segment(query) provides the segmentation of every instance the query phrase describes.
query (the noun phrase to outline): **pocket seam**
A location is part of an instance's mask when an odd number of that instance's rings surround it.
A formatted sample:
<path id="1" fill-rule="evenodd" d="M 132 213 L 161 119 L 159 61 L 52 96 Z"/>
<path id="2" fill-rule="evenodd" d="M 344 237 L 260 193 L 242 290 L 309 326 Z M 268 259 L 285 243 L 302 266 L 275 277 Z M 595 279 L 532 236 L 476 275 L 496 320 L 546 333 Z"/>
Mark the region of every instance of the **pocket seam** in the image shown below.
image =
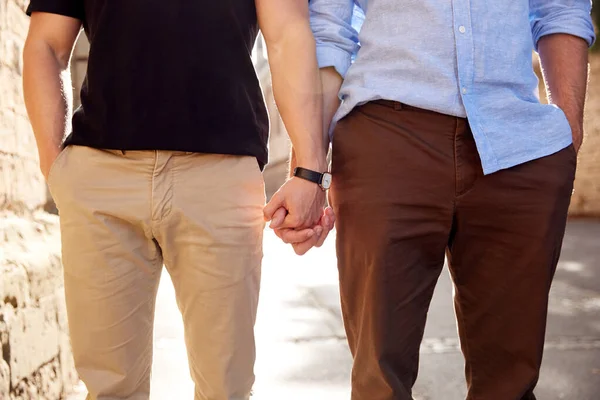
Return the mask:
<path id="1" fill-rule="evenodd" d="M 71 146 L 68 146 L 62 150 L 58 155 L 52 164 L 48 173 L 47 181 L 47 185 L 52 193 L 52 181 L 54 181 L 54 176 L 56 173 L 56 171 L 58 164 L 62 159 L 70 147 Z"/>

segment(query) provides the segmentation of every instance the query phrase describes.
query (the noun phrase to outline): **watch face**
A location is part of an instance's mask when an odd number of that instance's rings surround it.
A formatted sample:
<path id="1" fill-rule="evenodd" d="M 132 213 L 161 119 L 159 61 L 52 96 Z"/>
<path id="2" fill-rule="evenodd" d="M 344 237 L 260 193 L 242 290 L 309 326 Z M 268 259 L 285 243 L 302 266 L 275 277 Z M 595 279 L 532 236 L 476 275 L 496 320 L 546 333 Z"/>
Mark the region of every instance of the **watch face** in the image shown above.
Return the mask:
<path id="1" fill-rule="evenodd" d="M 330 188 L 332 180 L 332 175 L 329 173 L 324 173 L 323 176 L 321 186 L 326 190 Z"/>

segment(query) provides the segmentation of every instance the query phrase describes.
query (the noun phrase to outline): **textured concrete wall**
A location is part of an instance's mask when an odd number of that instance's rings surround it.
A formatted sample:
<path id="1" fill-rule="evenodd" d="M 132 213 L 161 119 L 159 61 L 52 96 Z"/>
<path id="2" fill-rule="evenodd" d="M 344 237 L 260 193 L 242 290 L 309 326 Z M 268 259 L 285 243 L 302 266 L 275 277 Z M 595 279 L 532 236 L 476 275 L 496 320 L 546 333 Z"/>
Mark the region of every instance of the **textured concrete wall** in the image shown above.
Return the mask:
<path id="1" fill-rule="evenodd" d="M 58 223 L 57 217 L 41 211 L 47 200 L 46 185 L 39 171 L 35 143 L 27 117 L 21 89 L 22 63 L 21 53 L 29 21 L 23 11 L 26 5 L 24 0 L 0 0 L 0 346 L 0 400 L 7 400 L 55 400 L 63 398 L 77 380 L 70 350 L 64 306 Z"/>

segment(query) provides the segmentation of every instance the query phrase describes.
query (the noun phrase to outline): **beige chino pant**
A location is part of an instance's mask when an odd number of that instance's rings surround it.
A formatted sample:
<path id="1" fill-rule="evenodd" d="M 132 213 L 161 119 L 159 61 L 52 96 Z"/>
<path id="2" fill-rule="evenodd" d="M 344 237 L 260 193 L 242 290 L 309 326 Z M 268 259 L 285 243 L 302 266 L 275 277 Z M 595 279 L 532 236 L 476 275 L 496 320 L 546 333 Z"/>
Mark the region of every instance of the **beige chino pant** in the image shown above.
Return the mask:
<path id="1" fill-rule="evenodd" d="M 163 263 L 170 273 L 185 326 L 185 337 L 196 400 L 248 400 L 254 380 L 253 368 L 255 357 L 254 328 L 259 292 L 264 222 L 262 213 L 265 197 L 263 178 L 254 157 L 200 154 L 166 151 L 109 151 L 71 145 L 61 153 L 51 169 L 48 181 L 60 213 L 67 306 L 71 338 L 77 371 L 89 390 L 88 400 L 145 400 L 149 398 L 152 357 L 154 306 Z"/>

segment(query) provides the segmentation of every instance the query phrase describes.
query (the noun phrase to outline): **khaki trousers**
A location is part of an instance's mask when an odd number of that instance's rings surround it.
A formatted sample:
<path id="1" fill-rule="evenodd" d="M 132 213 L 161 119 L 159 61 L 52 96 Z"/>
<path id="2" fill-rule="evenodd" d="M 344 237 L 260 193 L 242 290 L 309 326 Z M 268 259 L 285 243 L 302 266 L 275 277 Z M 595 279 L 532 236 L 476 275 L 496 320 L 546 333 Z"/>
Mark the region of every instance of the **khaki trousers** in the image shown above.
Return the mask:
<path id="1" fill-rule="evenodd" d="M 349 343 L 354 359 L 352 378 L 352 400 L 411 400 L 419 364 L 419 349 L 433 292 L 447 255 L 455 289 L 454 302 L 462 349 L 465 359 L 468 390 L 467 400 L 533 400 L 542 361 L 549 291 L 560 253 L 576 169 L 576 154 L 572 146 L 549 156 L 484 176 L 475 143 L 467 120 L 387 101 L 377 101 L 359 107 L 336 125 L 333 143 L 333 176 L 332 201 L 337 217 L 337 244 L 343 313 Z"/>
<path id="2" fill-rule="evenodd" d="M 145 400 L 149 398 L 152 357 L 154 309 L 157 289 L 163 263 L 171 275 L 185 327 L 185 337 L 196 400 L 248 400 L 254 380 L 253 367 L 255 359 L 254 327 L 259 292 L 262 251 L 264 184 L 257 161 L 251 157 L 199 154 L 168 151 L 109 151 L 70 145 L 61 153 L 50 171 L 49 185 L 60 212 L 67 307 L 72 345 L 77 370 L 89 391 L 88 400 Z"/>

